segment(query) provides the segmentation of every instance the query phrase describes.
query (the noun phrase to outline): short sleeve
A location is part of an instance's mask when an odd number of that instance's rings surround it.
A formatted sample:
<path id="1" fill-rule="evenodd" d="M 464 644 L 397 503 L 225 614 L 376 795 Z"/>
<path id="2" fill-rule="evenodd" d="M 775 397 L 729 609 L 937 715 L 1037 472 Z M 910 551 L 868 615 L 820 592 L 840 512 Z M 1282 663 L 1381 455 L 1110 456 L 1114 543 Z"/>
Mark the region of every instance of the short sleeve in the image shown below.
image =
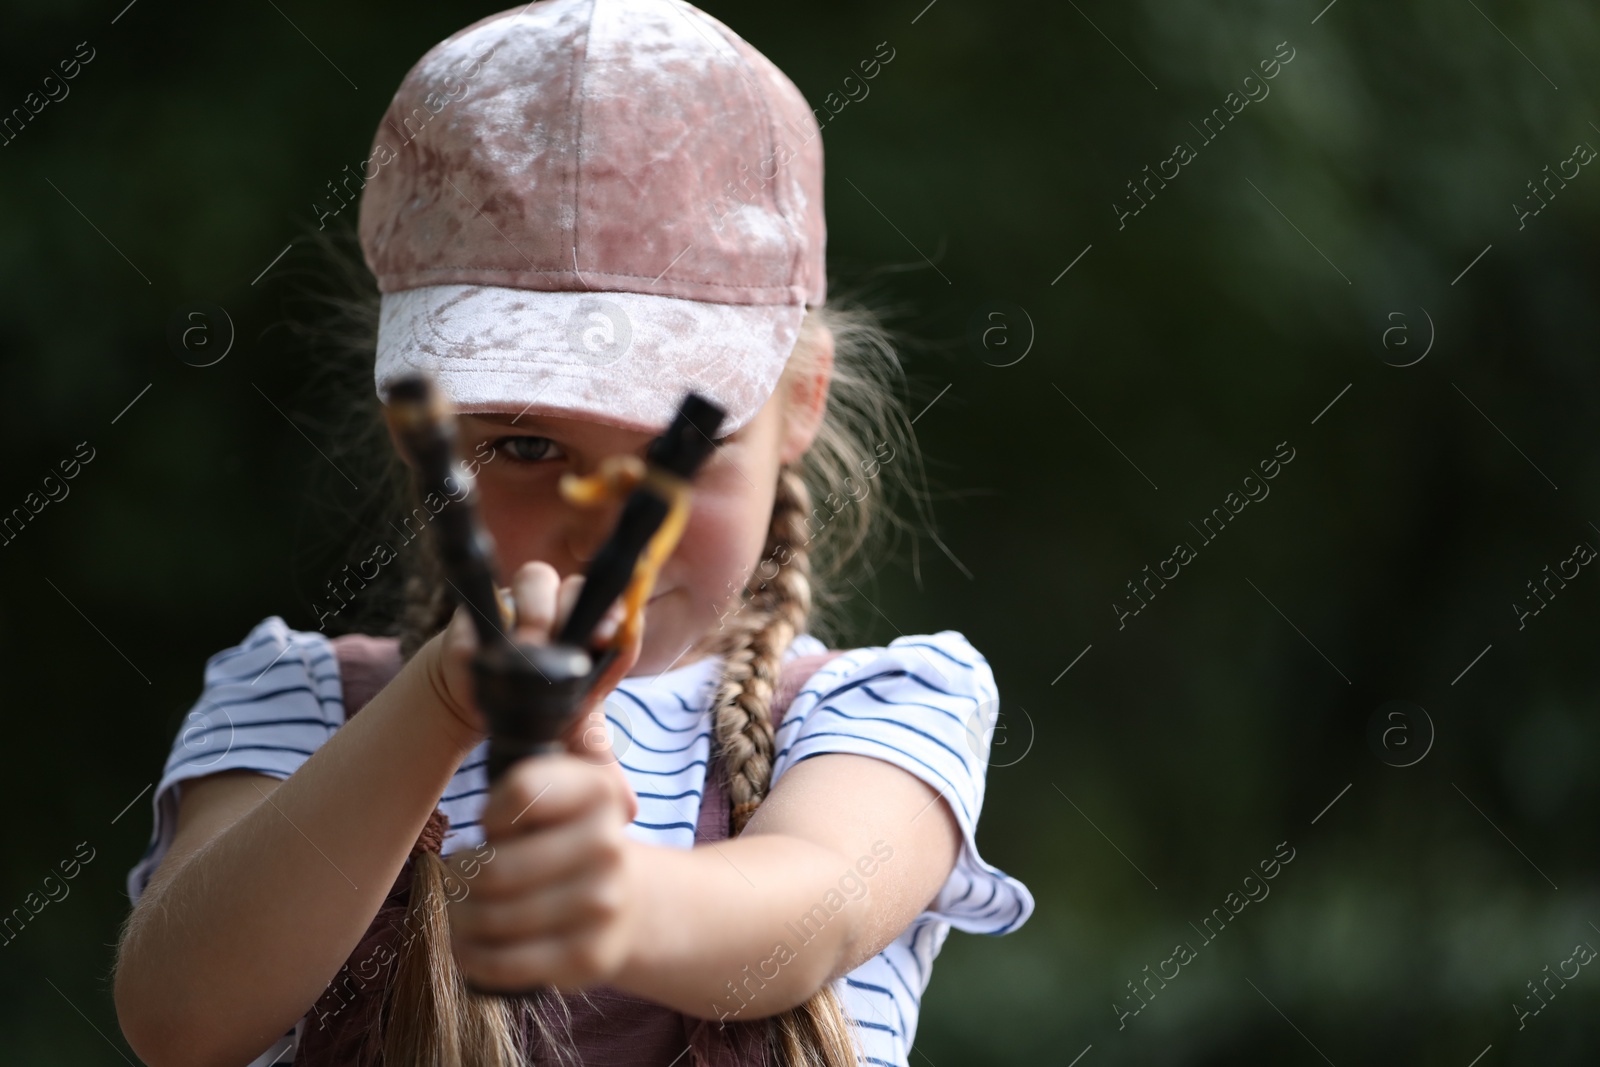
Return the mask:
<path id="1" fill-rule="evenodd" d="M 153 830 L 147 850 L 127 876 L 127 893 L 136 902 L 170 845 L 175 834 L 181 782 L 227 770 L 247 769 L 285 780 L 343 723 L 343 708 L 337 664 L 331 643 L 322 634 L 290 630 L 281 617 L 272 616 L 259 623 L 240 644 L 213 655 L 206 663 L 201 694 L 178 727 L 153 799 Z"/>
<path id="2" fill-rule="evenodd" d="M 809 679 L 793 701 L 778 730 L 774 782 L 799 761 L 831 752 L 870 756 L 894 764 L 926 782 L 948 801 L 964 836 L 963 848 L 951 875 L 924 913 L 966 932 L 999 935 L 1019 927 L 1031 914 L 1035 903 L 1027 887 L 984 861 L 977 850 L 976 830 L 984 795 L 992 729 L 999 710 L 999 694 L 988 662 L 959 632 L 946 630 L 932 635 L 903 635 L 885 646 L 856 649 L 835 658 Z"/>

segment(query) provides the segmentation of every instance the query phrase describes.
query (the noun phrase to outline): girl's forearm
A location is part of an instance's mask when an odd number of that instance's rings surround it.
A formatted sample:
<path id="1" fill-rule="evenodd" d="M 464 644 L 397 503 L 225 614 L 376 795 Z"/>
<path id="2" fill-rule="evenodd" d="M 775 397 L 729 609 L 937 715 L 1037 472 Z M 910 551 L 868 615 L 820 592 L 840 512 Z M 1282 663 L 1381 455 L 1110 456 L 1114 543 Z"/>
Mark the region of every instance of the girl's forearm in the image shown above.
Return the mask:
<path id="1" fill-rule="evenodd" d="M 214 837 L 140 900 L 121 952 L 117 980 L 119 1012 L 137 1015 L 154 1045 L 193 1063 L 243 1063 L 265 1049 L 311 1007 L 362 937 L 397 876 L 420 831 L 457 768 L 476 743 L 438 700 L 420 655 L 254 809 Z"/>
<path id="2" fill-rule="evenodd" d="M 871 905 L 865 881 L 850 879 L 851 861 L 835 851 L 802 839 L 778 834 L 760 834 L 684 850 L 638 844 L 635 849 L 636 891 L 641 894 L 639 930 L 649 930 L 612 985 L 695 1017 L 745 1021 L 772 1015 L 805 1002 L 826 982 L 854 966 Z M 841 881 L 862 890 L 850 898 L 840 892 Z"/>

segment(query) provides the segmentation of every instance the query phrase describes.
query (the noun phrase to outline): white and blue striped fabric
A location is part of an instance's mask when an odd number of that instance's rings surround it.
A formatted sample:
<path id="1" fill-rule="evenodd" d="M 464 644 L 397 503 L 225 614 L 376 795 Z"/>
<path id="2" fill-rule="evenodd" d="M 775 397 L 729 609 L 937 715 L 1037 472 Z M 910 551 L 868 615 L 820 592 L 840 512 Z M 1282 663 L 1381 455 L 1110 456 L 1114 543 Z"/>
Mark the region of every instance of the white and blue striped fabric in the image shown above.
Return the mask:
<path id="1" fill-rule="evenodd" d="M 892 944 L 834 984 L 849 1016 L 855 1021 L 865 1063 L 906 1067 L 932 965 L 951 927 L 974 933 L 1003 935 L 1025 922 L 1035 906 L 1027 887 L 982 860 L 974 838 L 985 789 L 985 774 L 998 696 L 990 666 L 959 632 L 948 630 L 929 635 L 901 636 L 886 646 L 860 648 L 837 656 L 805 682 L 778 731 L 774 783 L 801 760 L 826 753 L 854 753 L 890 762 L 927 783 L 949 803 L 965 839 L 955 869 L 928 907 Z M 152 802 L 155 823 L 148 849 L 126 877 L 129 897 L 136 900 L 172 842 L 181 781 L 238 768 L 287 779 L 344 720 L 337 662 L 328 640 L 320 633 L 293 631 L 276 615 L 259 623 L 239 645 L 213 656 L 206 664 L 203 693 L 180 727 Z M 708 658 L 657 675 L 625 678 L 605 703 L 615 752 L 639 798 L 639 813 L 629 832 L 638 841 L 680 848 L 692 848 L 710 751 L 709 711 L 721 660 Z M 450 819 L 443 854 L 477 846 L 483 839 L 478 818 L 487 796 L 486 744 L 473 752 L 453 777 L 438 805 Z M 289 1063 L 304 1018 L 292 1032 L 250 1066 Z M 824 651 L 826 646 L 810 635 L 798 636 L 785 658 Z"/>

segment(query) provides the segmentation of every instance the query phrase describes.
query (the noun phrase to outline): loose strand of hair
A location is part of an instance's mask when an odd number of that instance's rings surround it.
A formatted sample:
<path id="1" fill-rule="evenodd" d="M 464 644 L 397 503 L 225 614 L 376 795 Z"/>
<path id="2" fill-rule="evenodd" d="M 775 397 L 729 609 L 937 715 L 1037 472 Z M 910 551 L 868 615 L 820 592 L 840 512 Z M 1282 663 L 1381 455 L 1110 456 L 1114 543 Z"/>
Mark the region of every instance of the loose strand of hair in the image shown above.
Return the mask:
<path id="1" fill-rule="evenodd" d="M 848 594 L 838 591 L 841 577 L 853 569 L 864 582 L 875 574 L 873 560 L 892 558 L 902 536 L 916 538 L 924 529 L 937 537 L 921 452 L 909 415 L 899 399 L 908 383 L 895 341 L 879 311 L 836 289 L 826 306 L 812 309 L 803 320 L 796 356 L 808 363 L 824 330 L 832 337 L 834 353 L 825 418 L 799 466 L 814 503 L 807 503 L 804 538 L 813 548 L 812 614 L 808 626 L 820 639 L 829 640 L 846 630 Z"/>

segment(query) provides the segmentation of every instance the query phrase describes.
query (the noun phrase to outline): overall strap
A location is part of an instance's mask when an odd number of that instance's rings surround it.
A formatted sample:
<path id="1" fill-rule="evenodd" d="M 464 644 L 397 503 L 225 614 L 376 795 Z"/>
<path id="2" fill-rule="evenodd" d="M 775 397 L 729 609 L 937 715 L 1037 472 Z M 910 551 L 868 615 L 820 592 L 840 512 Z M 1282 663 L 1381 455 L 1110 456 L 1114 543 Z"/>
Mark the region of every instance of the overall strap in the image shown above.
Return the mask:
<path id="1" fill-rule="evenodd" d="M 695 844 L 724 840 L 729 837 L 731 812 L 723 763 L 713 744 L 713 753 L 708 766 L 695 837 Z M 778 729 L 789 707 L 806 682 L 829 661 L 845 650 L 829 650 L 824 652 L 799 656 L 782 664 L 770 709 L 774 732 Z"/>
<path id="2" fill-rule="evenodd" d="M 330 641 L 336 656 L 345 712 L 345 721 L 349 720 L 398 673 L 403 665 L 399 651 L 399 639 L 395 637 L 379 637 L 356 633 L 339 635 Z"/>
<path id="3" fill-rule="evenodd" d="M 788 709 L 807 681 L 828 663 L 846 650 L 831 649 L 822 652 L 799 656 L 783 665 L 772 703 L 772 714 L 774 730 L 780 725 Z"/>

